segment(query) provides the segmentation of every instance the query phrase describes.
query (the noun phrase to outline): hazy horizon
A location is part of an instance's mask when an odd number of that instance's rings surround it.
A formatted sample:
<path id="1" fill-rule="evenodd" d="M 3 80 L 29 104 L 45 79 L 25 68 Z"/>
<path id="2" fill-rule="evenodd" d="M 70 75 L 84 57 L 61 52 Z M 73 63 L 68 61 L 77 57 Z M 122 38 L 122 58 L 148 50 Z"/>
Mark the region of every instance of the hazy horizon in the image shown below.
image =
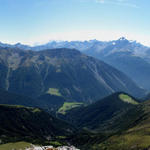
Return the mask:
<path id="1" fill-rule="evenodd" d="M 1 41 L 0 42 L 0 43 L 8 45 L 6 44 L 11 45 L 13 45 L 20 44 L 33 47 L 47 44 L 53 42 L 58 42 L 56 43 L 63 42 L 83 42 L 87 41 L 88 42 L 96 40 L 96 41 L 105 42 L 109 42 L 116 41 L 122 38 L 124 38 L 129 41 L 131 42 L 135 42 L 143 45 L 143 46 L 150 47 L 150 45 L 145 45 L 143 43 L 139 42 L 136 40 L 132 40 L 128 39 L 125 37 L 118 37 L 120 38 L 109 40 L 99 40 L 95 39 L 83 40 L 50 40 L 44 43 L 42 43 L 38 42 L 40 43 L 37 42 L 32 44 L 30 42 L 29 44 L 25 43 L 27 44 L 19 42 L 15 43 L 5 43 Z"/>
<path id="2" fill-rule="evenodd" d="M 1 19 L 0 30 L 0 41 L 4 43 L 10 43 L 12 44 L 20 42 L 21 43 L 30 45 L 46 43 L 51 40 L 67 40 L 71 41 L 78 40 L 87 40 L 96 39 L 102 41 L 107 41 L 117 39 L 121 37 L 125 37 L 130 40 L 135 40 L 147 46 L 150 46 L 150 30 L 149 32 L 150 21 L 146 18 L 150 18 L 149 10 L 148 5 L 149 7 L 150 2 L 143 0 L 144 1 L 138 0 L 86 0 L 25 0 L 19 1 L 21 0 L 0 0 L 0 15 Z"/>

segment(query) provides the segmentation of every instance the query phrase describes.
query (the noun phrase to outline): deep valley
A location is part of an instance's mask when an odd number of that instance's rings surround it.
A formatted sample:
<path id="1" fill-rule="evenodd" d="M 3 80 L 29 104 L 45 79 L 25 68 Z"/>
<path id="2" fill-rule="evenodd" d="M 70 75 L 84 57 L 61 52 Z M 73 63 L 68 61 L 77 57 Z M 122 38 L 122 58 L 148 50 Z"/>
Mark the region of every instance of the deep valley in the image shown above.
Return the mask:
<path id="1" fill-rule="evenodd" d="M 50 49 L 38 51 L 22 49 L 17 47 L 3 47 L 0 47 L 0 133 L 0 149 L 13 149 L 13 145 L 17 150 L 21 148 L 25 149 L 27 147 L 35 149 L 40 145 L 39 149 L 45 146 L 49 146 L 54 149 L 57 147 L 69 146 L 73 145 L 79 149 L 84 150 L 126 150 L 130 149 L 135 150 L 148 150 L 150 146 L 149 122 L 150 118 L 150 106 L 148 90 L 138 86 L 139 85 L 123 72 L 94 57 L 88 56 L 75 49 L 63 48 Z M 30 145 L 35 144 L 34 148 Z"/>

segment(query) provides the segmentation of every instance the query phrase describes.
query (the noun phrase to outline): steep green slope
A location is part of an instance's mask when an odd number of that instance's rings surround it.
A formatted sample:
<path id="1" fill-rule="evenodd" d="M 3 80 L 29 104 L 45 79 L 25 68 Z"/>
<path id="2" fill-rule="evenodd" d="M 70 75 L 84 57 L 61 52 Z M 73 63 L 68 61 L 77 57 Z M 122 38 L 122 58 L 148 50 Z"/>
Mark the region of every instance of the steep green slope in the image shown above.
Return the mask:
<path id="1" fill-rule="evenodd" d="M 135 107 L 131 107 L 127 110 L 120 114 L 120 116 L 116 118 L 116 115 L 112 115 L 111 119 L 105 125 L 107 129 L 107 131 L 102 128 L 96 133 L 82 132 L 79 134 L 72 137 L 72 142 L 74 143 L 78 143 L 81 147 L 84 150 L 88 149 L 93 150 L 149 150 L 150 146 L 150 101 L 142 102 L 144 103 L 135 104 L 134 103 Z M 109 132 L 108 131 L 110 131 L 110 128 L 114 130 L 111 131 L 115 131 L 116 128 L 120 129 L 119 130 L 115 132 Z"/>
<path id="2" fill-rule="evenodd" d="M 120 130 L 127 128 L 130 124 L 129 122 L 134 118 L 134 115 L 129 118 L 128 117 L 125 119 L 130 119 L 126 122 L 125 123 L 121 115 L 123 115 L 131 109 L 138 106 L 138 101 L 134 98 L 125 93 L 116 93 L 114 94 L 109 96 L 95 103 L 85 107 L 84 106 L 80 108 L 76 108 L 69 111 L 64 115 L 60 114 L 59 117 L 60 117 L 67 120 L 76 125 L 80 128 L 87 128 L 93 131 L 93 130 L 97 132 L 101 131 L 110 132 L 114 132 L 114 133 Z"/>
<path id="3" fill-rule="evenodd" d="M 55 118 L 49 114 L 40 109 L 36 108 L 27 107 L 16 105 L 18 106 L 6 105 L 0 105 L 0 141 L 4 143 L 10 141 L 20 141 L 25 140 L 34 142 L 35 141 L 40 139 L 42 143 L 42 141 L 55 138 L 58 136 L 66 136 L 73 133 L 75 129 L 66 123 L 60 120 Z"/>
<path id="4" fill-rule="evenodd" d="M 93 58 L 85 55 L 76 50 L 72 49 L 54 49 L 35 52 L 31 51 L 25 51 L 18 49 L 4 48 L 0 48 L 0 88 L 16 93 L 29 96 L 35 98 L 40 96 L 46 94 L 56 95 L 62 97 L 67 100 L 71 101 L 76 101 L 78 102 L 83 101 L 90 102 L 109 95 L 114 92 L 123 91 L 131 94 L 135 96 L 142 96 L 145 92 L 141 89 L 124 74 L 123 73 L 108 65 L 103 62 Z"/>
<path id="5" fill-rule="evenodd" d="M 135 117 L 131 120 L 133 121 L 129 123 L 131 127 L 124 131 L 123 131 L 119 134 L 112 136 L 106 140 L 102 142 L 99 142 L 99 144 L 95 144 L 95 149 L 99 149 L 104 150 L 104 149 L 111 150 L 130 150 L 128 149 L 137 150 L 148 150 L 150 147 L 150 100 L 139 105 L 135 108 L 130 111 L 129 111 L 123 116 L 122 117 L 124 118 L 124 122 L 125 122 L 129 121 L 125 118 L 128 116 L 129 117 L 134 114 Z M 139 112 L 141 113 L 136 113 Z M 93 146 L 94 148 L 94 145 Z"/>

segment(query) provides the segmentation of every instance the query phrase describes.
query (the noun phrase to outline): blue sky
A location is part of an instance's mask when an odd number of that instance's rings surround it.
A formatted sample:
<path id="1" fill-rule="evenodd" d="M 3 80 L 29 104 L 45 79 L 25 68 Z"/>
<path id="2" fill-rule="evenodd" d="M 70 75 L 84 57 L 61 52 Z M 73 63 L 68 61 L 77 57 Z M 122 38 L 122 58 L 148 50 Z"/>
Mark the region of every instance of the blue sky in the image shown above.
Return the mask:
<path id="1" fill-rule="evenodd" d="M 51 40 L 87 40 L 91 39 L 106 40 L 112 40 L 124 36 L 131 40 L 136 40 L 146 45 L 150 45 L 150 0 L 0 0 L 0 41 L 7 43 L 15 43 L 20 42 L 26 44 L 34 44 L 45 43 Z"/>

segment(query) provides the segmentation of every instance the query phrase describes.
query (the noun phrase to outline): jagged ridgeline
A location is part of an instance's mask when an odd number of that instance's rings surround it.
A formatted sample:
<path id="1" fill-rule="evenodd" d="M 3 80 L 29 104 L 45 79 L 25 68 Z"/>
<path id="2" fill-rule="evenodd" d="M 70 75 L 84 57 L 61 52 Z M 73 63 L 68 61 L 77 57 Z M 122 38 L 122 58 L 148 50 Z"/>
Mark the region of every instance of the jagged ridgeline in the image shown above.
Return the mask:
<path id="1" fill-rule="evenodd" d="M 135 41 L 131 41 L 126 39 L 125 37 L 122 37 L 117 40 L 109 41 L 100 41 L 96 40 L 84 41 L 52 41 L 46 44 L 37 46 L 31 47 L 27 45 L 23 45 L 20 43 L 13 45 L 6 44 L 0 43 L 0 46 L 4 47 L 8 47 L 15 48 L 15 47 L 20 48 L 26 50 L 31 49 L 35 51 L 47 49 L 62 48 L 72 48 L 77 49 L 86 54 L 94 57 L 104 61 L 105 62 L 113 66 L 127 75 L 140 86 L 144 88 L 149 90 L 150 88 L 149 75 L 150 77 L 150 63 L 149 65 L 150 59 L 150 54 L 149 52 L 150 48 L 139 43 Z"/>
<path id="2" fill-rule="evenodd" d="M 149 52 L 150 48 L 139 43 L 135 41 L 130 41 L 123 37 L 122 37 L 117 40 L 109 41 L 100 41 L 96 40 L 84 41 L 57 41 L 53 41 L 43 45 L 32 47 L 19 43 L 15 45 L 11 45 L 5 44 L 0 43 L 1 46 L 6 47 L 17 47 L 23 49 L 42 50 L 46 49 L 59 48 L 74 48 L 79 50 L 86 54 L 97 58 L 113 66 L 127 75 L 140 86 L 144 88 L 149 90 L 150 88 L 149 75 L 150 77 L 150 63 L 149 65 L 150 59 L 150 54 Z"/>
<path id="3" fill-rule="evenodd" d="M 126 75 L 103 62 L 93 58 L 85 55 L 76 50 L 72 49 L 54 49 L 35 52 L 31 51 L 24 51 L 19 49 L 13 48 L 0 48 L 0 88 L 16 93 L 26 95 L 30 97 L 36 98 L 40 96 L 45 94 L 49 94 L 61 97 L 70 101 L 84 101 L 88 102 L 92 101 L 97 100 L 114 92 L 119 91 L 123 91 L 131 94 L 134 96 L 142 96 L 145 92 L 137 86 L 133 81 L 129 79 Z"/>

